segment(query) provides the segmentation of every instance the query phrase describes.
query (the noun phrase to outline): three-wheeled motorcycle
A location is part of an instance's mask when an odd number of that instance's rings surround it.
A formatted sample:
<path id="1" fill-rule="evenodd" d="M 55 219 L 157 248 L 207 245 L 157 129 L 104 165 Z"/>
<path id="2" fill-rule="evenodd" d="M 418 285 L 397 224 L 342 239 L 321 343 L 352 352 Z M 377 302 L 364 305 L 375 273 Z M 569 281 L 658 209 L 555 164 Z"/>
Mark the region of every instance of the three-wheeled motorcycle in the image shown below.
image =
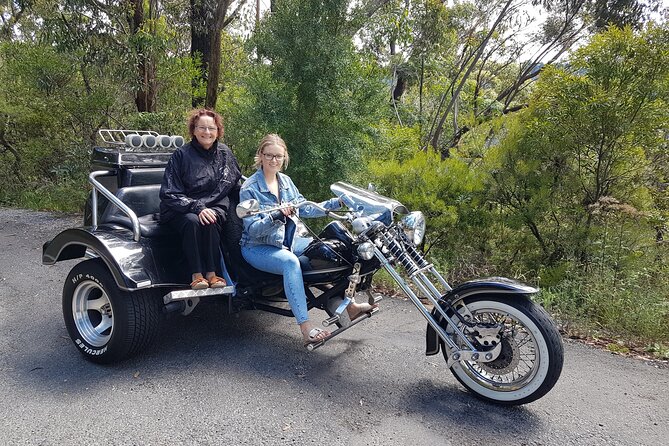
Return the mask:
<path id="1" fill-rule="evenodd" d="M 323 325 L 333 327 L 332 336 L 318 344 L 307 345 L 314 350 L 376 313 L 376 308 L 350 321 L 344 310 L 353 299 L 366 299 L 373 304 L 381 298 L 373 292 L 372 279 L 377 270 L 385 269 L 427 321 L 426 355 L 443 354 L 447 366 L 459 382 L 480 398 L 501 404 L 516 405 L 531 402 L 545 395 L 556 383 L 563 367 L 563 341 L 549 315 L 530 298 L 539 290 L 510 279 L 495 277 L 469 281 L 452 288 L 418 248 L 425 234 L 425 219 L 419 211 L 411 212 L 397 201 L 340 181 L 329 188 L 347 204 L 345 212 L 325 211 L 331 221 L 318 233 L 312 233 L 313 241 L 300 259 L 309 309 L 318 308 L 328 313 Z M 82 226 L 65 230 L 43 246 L 43 264 L 78 258 L 86 259 L 74 266 L 65 281 L 62 298 L 63 313 L 69 336 L 86 359 L 99 363 L 113 363 L 138 353 L 154 340 L 166 312 L 189 314 L 204 299 L 222 299 L 229 313 L 252 309 L 292 316 L 283 291 L 282 278 L 241 264 L 232 269 L 222 266 L 227 287 L 191 291 L 180 244 L 168 227 L 159 224 L 158 217 L 160 184 L 166 164 L 174 148 L 184 143 L 182 138 L 141 131 L 100 130 L 103 146 L 95 147 L 92 154 L 91 190 Z M 241 217 L 276 209 L 262 209 L 251 199 L 237 205 L 237 214 Z M 295 206 L 319 206 L 309 201 L 290 205 Z"/>

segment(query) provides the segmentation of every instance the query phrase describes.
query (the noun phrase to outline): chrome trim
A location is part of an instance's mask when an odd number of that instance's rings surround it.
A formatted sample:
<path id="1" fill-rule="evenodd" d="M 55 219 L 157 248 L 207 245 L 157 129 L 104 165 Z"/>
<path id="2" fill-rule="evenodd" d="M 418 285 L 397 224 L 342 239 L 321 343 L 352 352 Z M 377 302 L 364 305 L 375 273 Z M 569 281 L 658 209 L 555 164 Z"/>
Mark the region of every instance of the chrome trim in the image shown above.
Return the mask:
<path id="1" fill-rule="evenodd" d="M 132 130 L 110 129 L 99 129 L 98 134 L 103 142 L 110 145 L 125 145 L 125 140 L 126 136 L 133 134 L 144 135 L 152 135 L 158 138 L 159 134 L 155 131 L 141 130 Z"/>
<path id="2" fill-rule="evenodd" d="M 129 217 L 132 223 L 133 239 L 138 242 L 140 239 L 140 227 L 138 218 L 132 209 L 131 209 L 95 179 L 99 176 L 110 176 L 115 174 L 115 172 L 108 170 L 104 171 L 94 171 L 89 176 L 89 182 L 94 186 L 92 197 L 92 214 L 93 228 L 96 229 L 98 221 L 97 216 L 98 211 L 97 206 L 97 196 L 96 192 L 98 191 Z"/>

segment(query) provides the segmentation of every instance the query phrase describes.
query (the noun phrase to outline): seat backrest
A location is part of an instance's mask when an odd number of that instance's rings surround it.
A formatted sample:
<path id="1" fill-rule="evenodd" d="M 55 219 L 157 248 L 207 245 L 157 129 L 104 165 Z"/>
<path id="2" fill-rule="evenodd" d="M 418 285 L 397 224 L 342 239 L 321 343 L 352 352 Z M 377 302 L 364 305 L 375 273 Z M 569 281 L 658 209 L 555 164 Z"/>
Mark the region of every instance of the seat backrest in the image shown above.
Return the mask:
<path id="1" fill-rule="evenodd" d="M 118 189 L 115 195 L 118 198 L 135 212 L 138 217 L 146 215 L 158 213 L 160 206 L 160 199 L 159 195 L 161 184 L 151 184 L 153 185 L 129 186 Z M 126 216 L 116 205 L 115 207 L 111 202 L 106 208 L 101 217 L 101 222 L 108 222 L 112 216 Z"/>
<path id="2" fill-rule="evenodd" d="M 118 173 L 118 187 L 123 187 L 161 184 L 164 174 L 164 168 L 135 168 L 131 169 L 120 169 Z"/>

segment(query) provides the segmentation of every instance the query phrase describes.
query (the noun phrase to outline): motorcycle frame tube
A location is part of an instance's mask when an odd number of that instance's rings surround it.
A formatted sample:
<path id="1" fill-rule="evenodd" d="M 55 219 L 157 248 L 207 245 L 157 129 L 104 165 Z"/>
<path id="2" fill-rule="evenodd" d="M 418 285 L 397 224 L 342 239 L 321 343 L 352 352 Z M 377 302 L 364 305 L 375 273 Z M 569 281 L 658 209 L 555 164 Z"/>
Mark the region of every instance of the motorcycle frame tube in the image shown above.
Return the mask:
<path id="1" fill-rule="evenodd" d="M 438 334 L 443 341 L 448 345 L 451 350 L 459 350 L 457 345 L 446 333 L 443 329 L 436 321 L 422 303 L 418 297 L 408 285 L 401 277 L 397 271 L 392 267 L 387 259 L 379 249 L 375 247 L 375 255 L 381 264 L 412 301 L 414 305 L 421 313 L 428 323 Z M 444 315 L 448 323 L 465 342 L 472 352 L 478 352 L 466 338 L 462 332 L 457 326 L 449 317 Z"/>
<path id="2" fill-rule="evenodd" d="M 307 296 L 307 309 L 310 310 L 313 308 L 321 308 L 331 298 L 344 292 L 349 283 L 349 280 L 344 279 L 327 290 L 318 296 L 314 296 L 310 289 L 310 284 L 305 283 L 305 292 Z M 250 301 L 253 309 L 260 310 L 284 316 L 293 317 L 294 313 L 289 309 L 279 307 L 265 303 L 262 299 L 251 298 Z"/>
<path id="3" fill-rule="evenodd" d="M 448 294 L 448 292 L 452 291 L 452 288 L 436 269 L 431 265 L 429 270 L 428 271 L 434 275 L 439 281 L 446 290 Z"/>

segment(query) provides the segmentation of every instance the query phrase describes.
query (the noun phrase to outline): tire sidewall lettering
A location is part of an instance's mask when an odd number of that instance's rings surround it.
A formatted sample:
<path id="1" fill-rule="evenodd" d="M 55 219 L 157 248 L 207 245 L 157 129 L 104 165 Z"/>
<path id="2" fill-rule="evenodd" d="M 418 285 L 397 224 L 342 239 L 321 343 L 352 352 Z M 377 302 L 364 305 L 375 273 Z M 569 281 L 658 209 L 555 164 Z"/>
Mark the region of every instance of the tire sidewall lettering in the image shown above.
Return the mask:
<path id="1" fill-rule="evenodd" d="M 105 289 L 103 285 L 100 280 L 93 275 L 88 273 L 86 274 L 78 274 L 71 279 L 73 284 L 76 286 L 80 283 L 85 280 L 90 280 L 94 282 L 100 286 L 103 290 Z"/>
<path id="2" fill-rule="evenodd" d="M 108 352 L 109 342 L 101 348 L 91 346 L 78 336 L 81 336 L 76 327 L 73 327 L 76 333 L 76 337 L 71 337 L 71 338 L 78 349 L 87 356 L 95 357 L 103 355 Z M 85 282 L 90 281 L 94 282 L 102 290 L 107 294 L 107 290 L 103 283 L 92 273 L 85 272 L 77 274 L 70 278 L 71 283 L 74 288 L 75 289 Z M 72 317 L 71 313 L 69 317 Z"/>
<path id="3" fill-rule="evenodd" d="M 78 338 L 74 341 L 77 346 L 78 347 L 85 353 L 92 356 L 98 356 L 104 354 L 107 350 L 108 346 L 106 345 L 101 349 L 94 349 L 88 346 L 85 342 Z"/>

